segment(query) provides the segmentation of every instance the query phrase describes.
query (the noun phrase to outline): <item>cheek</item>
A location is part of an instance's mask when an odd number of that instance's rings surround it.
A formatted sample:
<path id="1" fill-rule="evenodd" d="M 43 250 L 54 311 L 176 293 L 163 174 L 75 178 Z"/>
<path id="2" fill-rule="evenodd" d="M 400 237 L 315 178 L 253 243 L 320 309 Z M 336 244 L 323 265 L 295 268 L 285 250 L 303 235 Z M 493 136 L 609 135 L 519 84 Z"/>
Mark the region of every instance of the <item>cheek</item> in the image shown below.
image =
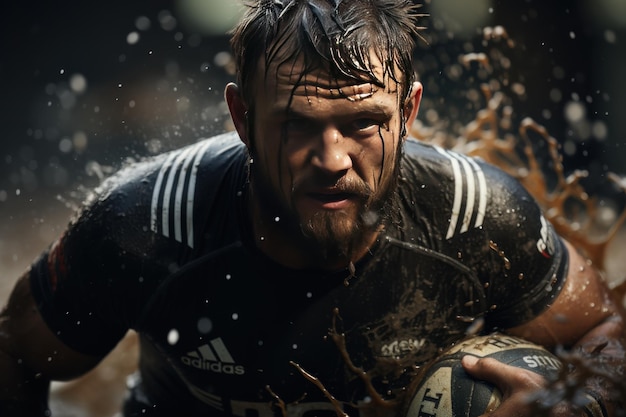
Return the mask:
<path id="1" fill-rule="evenodd" d="M 362 150 L 363 172 L 369 172 L 370 174 L 367 180 L 374 183 L 376 188 L 381 183 L 385 183 L 390 176 L 394 174 L 400 150 L 399 146 L 400 140 L 393 138 L 393 132 L 382 130 L 377 141 L 373 142 L 369 148 Z"/>
<path id="2" fill-rule="evenodd" d="M 387 154 L 384 162 L 380 169 L 379 174 L 378 180 L 376 183 L 376 189 L 377 194 L 385 191 L 386 189 L 392 181 L 394 176 L 396 172 L 395 168 L 397 163 L 396 160 L 396 154 L 394 150 L 393 155 Z"/>
<path id="3" fill-rule="evenodd" d="M 401 150 L 399 146 L 399 142 L 395 141 L 388 146 L 385 153 L 385 157 L 383 163 L 383 174 L 386 176 L 391 175 L 395 170 L 396 166 L 399 161 L 399 158 Z"/>
<path id="4" fill-rule="evenodd" d="M 303 147 L 290 146 L 287 143 L 284 147 L 283 158 L 284 162 L 289 168 L 292 172 L 296 173 L 302 170 L 307 164 L 309 157 L 310 152 L 307 148 Z"/>
<path id="5" fill-rule="evenodd" d="M 264 170 L 270 181 L 275 184 L 281 184 L 284 180 L 288 171 L 284 158 L 282 154 L 282 149 L 281 145 L 277 143 L 275 147 L 269 147 L 265 149 L 263 160 Z"/>
<path id="6" fill-rule="evenodd" d="M 272 184 L 276 184 L 277 178 L 280 171 L 280 166 L 278 154 L 278 148 L 280 145 L 276 139 L 268 135 L 261 129 L 256 129 L 253 138 L 254 143 L 252 156 L 253 160 L 254 169 L 257 174 L 262 176 L 264 181 Z"/>
<path id="7" fill-rule="evenodd" d="M 294 184 L 295 179 L 302 168 L 304 164 L 304 157 L 302 152 L 295 152 L 277 136 L 263 143 L 266 145 L 257 147 L 260 160 L 261 170 L 266 179 L 277 192 L 287 198 L 290 194 Z"/>
<path id="8" fill-rule="evenodd" d="M 282 148 L 276 150 L 275 152 L 280 159 L 280 162 L 284 173 L 289 174 L 288 176 L 292 178 L 296 178 L 302 174 L 309 164 L 310 160 L 311 150 L 304 141 L 300 142 L 292 140 L 292 141 L 286 140 L 288 141 L 281 141 L 279 146 Z"/>

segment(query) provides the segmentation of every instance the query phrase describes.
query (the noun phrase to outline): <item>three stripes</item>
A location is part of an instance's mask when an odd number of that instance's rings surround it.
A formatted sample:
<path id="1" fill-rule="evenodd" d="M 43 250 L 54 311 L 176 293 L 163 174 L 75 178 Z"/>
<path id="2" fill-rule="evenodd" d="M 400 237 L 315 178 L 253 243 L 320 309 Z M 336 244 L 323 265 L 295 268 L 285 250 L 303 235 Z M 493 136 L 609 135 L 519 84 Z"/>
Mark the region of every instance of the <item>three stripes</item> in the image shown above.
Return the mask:
<path id="1" fill-rule="evenodd" d="M 446 235 L 446 239 L 452 238 L 457 232 L 457 227 L 460 219 L 461 223 L 458 233 L 464 233 L 468 231 L 471 223 L 473 228 L 482 226 L 485 215 L 487 200 L 487 188 L 484 173 L 478 164 L 470 158 L 464 155 L 451 152 L 439 147 L 435 147 L 436 150 L 450 161 L 454 177 L 454 197 L 452 211 L 449 226 Z M 465 206 L 463 213 L 461 215 L 461 208 Z"/>
<path id="2" fill-rule="evenodd" d="M 201 159 L 209 145 L 209 141 L 204 141 L 188 147 L 181 152 L 172 152 L 160 169 L 153 191 L 151 205 L 151 220 L 150 229 L 155 232 L 160 231 L 166 237 L 173 236 L 176 241 L 187 244 L 190 248 L 194 248 L 194 234 L 193 229 L 195 189 L 198 169 Z M 169 220 L 173 212 L 173 221 Z"/>

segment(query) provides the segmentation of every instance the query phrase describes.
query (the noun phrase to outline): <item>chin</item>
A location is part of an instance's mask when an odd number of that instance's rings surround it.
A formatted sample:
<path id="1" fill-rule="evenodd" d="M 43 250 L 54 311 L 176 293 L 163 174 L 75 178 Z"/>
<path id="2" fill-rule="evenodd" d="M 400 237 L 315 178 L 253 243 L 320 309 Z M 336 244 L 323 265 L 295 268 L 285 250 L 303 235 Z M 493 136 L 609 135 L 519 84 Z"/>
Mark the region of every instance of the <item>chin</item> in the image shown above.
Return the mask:
<path id="1" fill-rule="evenodd" d="M 323 257 L 328 259 L 343 258 L 350 259 L 353 252 L 360 242 L 364 240 L 365 227 L 357 215 L 348 213 L 344 211 L 320 211 L 301 223 L 301 229 L 304 236 L 318 247 Z"/>

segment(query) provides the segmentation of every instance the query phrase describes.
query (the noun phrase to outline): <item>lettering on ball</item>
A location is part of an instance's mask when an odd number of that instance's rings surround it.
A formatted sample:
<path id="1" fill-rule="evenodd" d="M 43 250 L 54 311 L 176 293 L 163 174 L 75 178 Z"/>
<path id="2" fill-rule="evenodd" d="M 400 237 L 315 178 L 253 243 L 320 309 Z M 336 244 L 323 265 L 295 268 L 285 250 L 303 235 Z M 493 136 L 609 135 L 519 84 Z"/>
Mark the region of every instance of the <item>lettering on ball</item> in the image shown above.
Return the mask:
<path id="1" fill-rule="evenodd" d="M 533 355 L 531 356 L 524 356 L 522 359 L 527 365 L 530 368 L 539 368 L 539 367 L 555 371 L 559 369 L 561 364 L 559 360 L 553 357 L 542 355 Z"/>

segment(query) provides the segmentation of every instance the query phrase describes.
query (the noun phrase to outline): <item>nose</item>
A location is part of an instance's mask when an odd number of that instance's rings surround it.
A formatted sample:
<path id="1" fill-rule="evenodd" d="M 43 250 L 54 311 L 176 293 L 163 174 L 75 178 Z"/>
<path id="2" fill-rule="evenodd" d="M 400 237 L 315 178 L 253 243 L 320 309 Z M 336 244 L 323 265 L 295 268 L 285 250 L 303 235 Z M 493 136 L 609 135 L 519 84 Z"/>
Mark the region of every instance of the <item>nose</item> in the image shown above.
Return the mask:
<path id="1" fill-rule="evenodd" d="M 321 139 L 317 148 L 314 152 L 312 160 L 312 164 L 319 169 L 329 173 L 336 173 L 348 171 L 352 166 L 352 159 L 349 150 L 349 140 L 344 137 L 338 129 L 334 128 L 326 128 L 321 134 Z"/>

